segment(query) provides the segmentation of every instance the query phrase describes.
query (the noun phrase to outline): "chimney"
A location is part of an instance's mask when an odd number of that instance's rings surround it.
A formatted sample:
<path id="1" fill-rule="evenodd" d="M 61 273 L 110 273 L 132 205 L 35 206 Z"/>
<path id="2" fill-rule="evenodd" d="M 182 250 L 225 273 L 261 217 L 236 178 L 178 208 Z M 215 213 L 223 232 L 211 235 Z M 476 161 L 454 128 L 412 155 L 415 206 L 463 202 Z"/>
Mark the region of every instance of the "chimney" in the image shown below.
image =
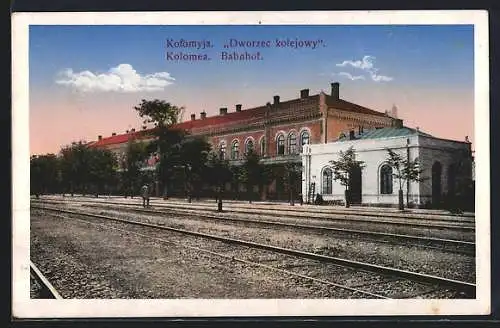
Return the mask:
<path id="1" fill-rule="evenodd" d="M 101 141 L 102 139 L 102 135 L 98 135 L 98 140 Z"/>
<path id="2" fill-rule="evenodd" d="M 191 120 L 194 121 L 195 119 L 195 114 L 191 114 Z"/>
<path id="3" fill-rule="evenodd" d="M 331 96 L 336 100 L 340 99 L 339 96 L 339 90 L 340 84 L 337 82 L 333 82 L 335 83 L 331 83 Z"/>
<path id="4" fill-rule="evenodd" d="M 242 108 L 242 105 L 240 104 L 236 104 L 236 112 L 241 112 Z"/>
<path id="5" fill-rule="evenodd" d="M 204 111 L 200 113 L 200 118 L 202 119 L 206 119 L 206 112 Z"/>
<path id="6" fill-rule="evenodd" d="M 227 108 L 220 108 L 220 115 L 226 115 L 227 113 Z"/>
<path id="7" fill-rule="evenodd" d="M 349 133 L 349 140 L 354 140 L 355 138 L 355 134 L 354 130 L 350 130 Z"/>
<path id="8" fill-rule="evenodd" d="M 403 126 L 403 121 L 400 119 L 393 119 L 392 122 L 391 126 L 394 127 L 398 128 L 402 128 Z"/>
<path id="9" fill-rule="evenodd" d="M 309 89 L 302 89 L 300 92 L 300 98 L 304 99 L 305 98 L 309 97 Z"/>
<path id="10" fill-rule="evenodd" d="M 116 136 L 116 133 L 114 132 L 113 131 L 112 136 Z"/>
<path id="11" fill-rule="evenodd" d="M 397 112 L 398 110 L 395 104 L 393 104 L 391 111 L 391 117 L 396 118 L 398 118 L 398 114 Z"/>
<path id="12" fill-rule="evenodd" d="M 280 96 L 279 95 L 275 95 L 273 99 L 274 99 L 274 105 L 275 105 L 279 104 L 280 100 Z"/>

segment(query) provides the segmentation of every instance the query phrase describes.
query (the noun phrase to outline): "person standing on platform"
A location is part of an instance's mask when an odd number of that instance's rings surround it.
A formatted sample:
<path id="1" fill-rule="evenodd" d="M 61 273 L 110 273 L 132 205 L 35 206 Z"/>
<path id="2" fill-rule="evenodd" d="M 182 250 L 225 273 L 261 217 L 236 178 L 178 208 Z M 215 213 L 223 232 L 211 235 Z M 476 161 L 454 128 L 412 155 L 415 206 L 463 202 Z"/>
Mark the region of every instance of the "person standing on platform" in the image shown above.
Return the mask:
<path id="1" fill-rule="evenodd" d="M 143 207 L 149 207 L 150 195 L 149 196 L 150 192 L 149 187 L 147 184 L 144 184 L 141 189 L 141 194 L 143 201 Z"/>

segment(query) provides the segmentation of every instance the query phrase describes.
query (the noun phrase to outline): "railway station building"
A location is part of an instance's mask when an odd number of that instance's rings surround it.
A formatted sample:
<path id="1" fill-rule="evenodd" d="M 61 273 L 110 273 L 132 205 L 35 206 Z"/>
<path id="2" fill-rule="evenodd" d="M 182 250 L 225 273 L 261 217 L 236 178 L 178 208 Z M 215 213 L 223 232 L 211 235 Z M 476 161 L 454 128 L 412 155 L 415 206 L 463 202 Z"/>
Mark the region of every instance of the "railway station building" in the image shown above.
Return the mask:
<path id="1" fill-rule="evenodd" d="M 418 161 L 423 181 L 401 181 L 404 201 L 412 207 L 428 208 L 432 207 L 436 208 L 443 207 L 449 196 L 461 193 L 464 201 L 473 202 L 473 162 L 471 145 L 467 137 L 465 142 L 438 138 L 418 130 L 402 126 L 368 129 L 360 133 L 352 132 L 334 142 L 305 146 L 302 155 L 304 201 L 310 201 L 307 196 L 320 194 L 325 202 L 343 202 L 345 198 L 345 187 L 333 179 L 333 172 L 330 161 L 339 159 L 339 153 L 353 146 L 356 156 L 356 160 L 364 162 L 364 168 L 353 171 L 349 188 L 351 192 L 351 203 L 374 206 L 397 206 L 400 181 L 393 176 L 393 169 L 388 163 L 388 148 L 410 161 Z M 470 208 L 474 204 L 466 204 Z"/>
<path id="2" fill-rule="evenodd" d="M 355 131 L 357 133 L 377 128 L 388 128 L 402 126 L 402 120 L 398 119 L 395 110 L 380 112 L 342 99 L 340 95 L 340 83 L 333 82 L 329 93 L 310 94 L 308 89 L 299 90 L 297 98 L 283 101 L 278 94 L 272 97 L 273 101 L 257 107 L 245 108 L 243 104 L 235 104 L 232 110 L 227 107 L 220 108 L 218 115 L 210 116 L 203 109 L 198 113 L 191 113 L 189 120 L 176 124 L 174 128 L 186 130 L 191 135 L 205 137 L 214 151 L 218 151 L 234 165 L 242 164 L 245 152 L 252 147 L 261 157 L 263 163 L 277 168 L 278 176 L 267 188 L 262 197 L 266 199 L 285 200 L 289 195 L 286 185 L 280 177 L 280 168 L 286 163 L 296 163 L 302 166 L 303 160 L 302 155 L 304 145 L 323 145 L 333 143 Z M 144 127 L 138 130 L 132 129 L 123 134 L 114 133 L 107 137 L 98 136 L 98 140 L 90 143 L 90 147 L 102 147 L 112 150 L 120 160 L 124 158 L 128 141 L 132 139 L 148 141 L 151 137 L 150 131 Z M 153 155 L 144 165 L 144 169 L 153 171 L 158 158 Z M 296 182 L 296 190 L 305 189 L 304 184 L 300 180 Z M 237 186 L 227 186 L 231 188 L 240 188 Z"/>

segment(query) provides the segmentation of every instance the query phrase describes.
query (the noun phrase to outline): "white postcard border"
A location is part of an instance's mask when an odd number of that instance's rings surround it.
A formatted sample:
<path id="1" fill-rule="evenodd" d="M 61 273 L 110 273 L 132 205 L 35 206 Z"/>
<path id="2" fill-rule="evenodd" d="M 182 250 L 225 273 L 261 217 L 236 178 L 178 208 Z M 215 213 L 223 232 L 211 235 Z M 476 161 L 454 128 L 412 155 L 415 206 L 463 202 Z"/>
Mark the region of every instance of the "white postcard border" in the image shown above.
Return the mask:
<path id="1" fill-rule="evenodd" d="M 445 11 L 311 12 L 145 12 L 18 13 L 12 14 L 12 152 L 13 192 L 12 244 L 13 248 L 12 275 L 12 304 L 13 316 L 18 318 L 137 317 L 220 316 L 301 316 L 430 315 L 477 315 L 490 313 L 491 282 L 490 271 L 490 218 L 489 93 L 489 54 L 488 15 L 486 11 L 455 10 Z M 475 70 L 475 139 L 476 179 L 476 193 L 476 272 L 477 288 L 475 300 L 294 300 L 287 299 L 271 300 L 97 300 L 31 300 L 29 293 L 29 246 L 30 242 L 29 173 L 29 25 L 237 25 L 255 24 L 292 25 L 310 25 L 310 21 L 317 25 L 421 25 L 474 24 Z"/>

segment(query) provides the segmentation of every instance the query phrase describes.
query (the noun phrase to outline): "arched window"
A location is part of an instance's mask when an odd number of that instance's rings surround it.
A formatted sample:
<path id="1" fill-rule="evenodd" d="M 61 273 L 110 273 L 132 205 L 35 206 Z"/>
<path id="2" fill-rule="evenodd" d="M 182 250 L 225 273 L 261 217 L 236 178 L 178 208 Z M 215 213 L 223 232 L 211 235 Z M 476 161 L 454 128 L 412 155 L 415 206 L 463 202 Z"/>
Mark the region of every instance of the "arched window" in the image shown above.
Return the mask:
<path id="1" fill-rule="evenodd" d="M 304 145 L 306 145 L 310 143 L 310 135 L 308 131 L 306 130 L 305 130 L 301 132 L 300 138 L 301 152 L 302 150 Z"/>
<path id="2" fill-rule="evenodd" d="M 323 170 L 322 179 L 322 194 L 332 194 L 332 180 L 333 174 L 331 169 L 330 168 L 326 168 Z"/>
<path id="3" fill-rule="evenodd" d="M 224 141 L 220 143 L 219 148 L 219 155 L 220 159 L 224 160 L 225 158 L 226 160 L 226 142 Z"/>
<path id="4" fill-rule="evenodd" d="M 277 138 L 277 155 L 284 155 L 285 153 L 285 138 L 283 134 L 280 134 Z"/>
<path id="5" fill-rule="evenodd" d="M 265 155 L 266 147 L 265 141 L 265 137 L 262 137 L 260 140 L 260 152 L 261 156 L 264 156 Z"/>
<path id="6" fill-rule="evenodd" d="M 288 153 L 291 154 L 295 154 L 297 149 L 297 137 L 295 133 L 293 132 L 289 134 L 288 139 Z"/>
<path id="7" fill-rule="evenodd" d="M 231 149 L 231 159 L 238 159 L 239 157 L 239 142 L 240 141 L 237 140 L 233 141 Z"/>
<path id="8" fill-rule="evenodd" d="M 254 151 L 254 143 L 252 139 L 247 139 L 245 146 L 245 153 L 247 154 Z"/>
<path id="9" fill-rule="evenodd" d="M 381 167 L 380 172 L 380 193 L 383 194 L 392 194 L 393 192 L 393 183 L 392 167 L 386 164 Z"/>

